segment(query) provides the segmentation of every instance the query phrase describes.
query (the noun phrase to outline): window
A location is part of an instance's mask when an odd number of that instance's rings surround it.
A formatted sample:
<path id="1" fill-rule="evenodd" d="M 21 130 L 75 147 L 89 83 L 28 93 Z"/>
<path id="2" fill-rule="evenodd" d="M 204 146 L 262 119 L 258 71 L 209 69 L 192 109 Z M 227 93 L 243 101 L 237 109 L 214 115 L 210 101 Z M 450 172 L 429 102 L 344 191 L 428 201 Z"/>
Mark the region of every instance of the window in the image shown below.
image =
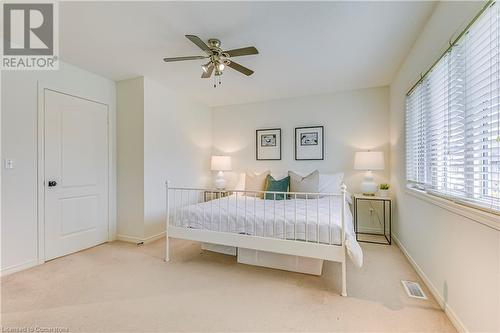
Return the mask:
<path id="1" fill-rule="evenodd" d="M 406 170 L 409 186 L 442 196 L 498 212 L 500 208 L 500 32 L 499 5 L 492 3 L 476 20 L 408 94 L 406 100 Z"/>

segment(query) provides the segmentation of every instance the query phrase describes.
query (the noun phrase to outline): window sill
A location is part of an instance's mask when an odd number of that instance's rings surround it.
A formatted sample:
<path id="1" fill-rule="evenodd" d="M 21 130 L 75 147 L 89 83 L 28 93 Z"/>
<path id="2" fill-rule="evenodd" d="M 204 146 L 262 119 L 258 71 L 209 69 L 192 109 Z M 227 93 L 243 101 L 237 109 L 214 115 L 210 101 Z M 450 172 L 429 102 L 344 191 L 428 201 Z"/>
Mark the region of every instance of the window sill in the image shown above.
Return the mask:
<path id="1" fill-rule="evenodd" d="M 406 188 L 405 193 L 430 203 L 436 205 L 449 211 L 465 217 L 496 230 L 500 231 L 500 216 L 493 213 L 489 213 L 481 210 L 457 203 L 453 201 L 443 198 L 429 194 L 424 191 L 419 190 L 410 188 Z"/>

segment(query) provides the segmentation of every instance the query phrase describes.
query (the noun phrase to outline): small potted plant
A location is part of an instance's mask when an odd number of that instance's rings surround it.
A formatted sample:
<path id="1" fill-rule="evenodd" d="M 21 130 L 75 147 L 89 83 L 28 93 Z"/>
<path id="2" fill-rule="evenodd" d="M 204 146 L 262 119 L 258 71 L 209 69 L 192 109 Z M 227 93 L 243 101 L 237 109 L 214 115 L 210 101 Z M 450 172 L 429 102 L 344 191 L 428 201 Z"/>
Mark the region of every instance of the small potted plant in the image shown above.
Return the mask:
<path id="1" fill-rule="evenodd" d="M 387 197 L 388 195 L 390 185 L 386 183 L 381 183 L 379 187 L 379 195 L 382 197 Z"/>

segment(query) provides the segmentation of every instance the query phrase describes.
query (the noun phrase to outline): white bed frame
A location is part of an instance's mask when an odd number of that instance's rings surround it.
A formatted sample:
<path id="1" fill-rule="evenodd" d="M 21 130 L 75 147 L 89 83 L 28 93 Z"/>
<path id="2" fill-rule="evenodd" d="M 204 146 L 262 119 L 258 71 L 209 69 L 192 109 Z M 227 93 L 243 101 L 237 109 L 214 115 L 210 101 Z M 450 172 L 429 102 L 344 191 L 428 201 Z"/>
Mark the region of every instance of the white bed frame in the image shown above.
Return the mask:
<path id="1" fill-rule="evenodd" d="M 341 263 L 342 285 L 341 295 L 347 297 L 346 274 L 345 218 L 346 186 L 342 185 L 341 194 L 321 193 L 274 192 L 234 190 L 221 190 L 193 188 L 171 187 L 170 181 L 166 181 L 166 238 L 165 261 L 169 262 L 171 253 L 170 246 L 170 238 L 182 239 L 235 247 L 272 252 L 281 254 L 299 256 L 320 259 Z M 251 199 L 263 194 L 272 194 L 274 199 L 269 200 L 276 202 L 276 195 L 285 194 L 297 200 L 297 195 L 308 200 L 318 200 L 319 195 L 329 197 L 342 197 L 341 212 L 341 244 L 333 244 L 330 236 L 328 244 L 319 242 L 319 221 L 309 220 L 306 212 L 306 220 L 308 224 L 317 224 L 316 242 L 308 241 L 258 236 L 220 231 L 220 222 L 218 231 L 190 228 L 176 225 L 170 215 L 171 210 L 185 207 L 197 202 L 192 200 L 208 193 L 215 194 L 221 196 L 222 192 L 240 193 Z M 331 221 L 332 212 L 329 203 L 329 221 Z M 180 195 L 180 205 L 177 205 L 176 195 Z M 246 215 L 246 198 L 245 201 L 245 226 L 247 222 Z M 220 203 L 215 207 L 219 209 L 216 213 L 220 214 Z M 297 225 L 297 214 L 292 218 Z M 276 221 L 276 208 L 274 208 L 274 217 Z M 183 197 L 186 197 L 186 203 L 184 203 Z M 315 216 L 320 216 L 317 211 Z"/>

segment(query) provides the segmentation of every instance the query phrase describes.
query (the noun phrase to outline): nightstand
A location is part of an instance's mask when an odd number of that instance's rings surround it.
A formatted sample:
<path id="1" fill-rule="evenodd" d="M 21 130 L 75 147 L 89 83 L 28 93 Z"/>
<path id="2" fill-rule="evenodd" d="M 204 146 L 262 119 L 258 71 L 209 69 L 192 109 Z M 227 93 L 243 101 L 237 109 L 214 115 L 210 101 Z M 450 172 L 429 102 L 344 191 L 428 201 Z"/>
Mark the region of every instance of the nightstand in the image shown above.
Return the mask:
<path id="1" fill-rule="evenodd" d="M 354 225 L 356 236 L 356 241 L 379 244 L 391 245 L 392 241 L 391 233 L 392 215 L 392 197 L 368 196 L 361 194 L 354 194 L 353 197 Z M 382 207 L 381 212 L 383 216 L 383 229 L 382 233 L 372 232 L 363 232 L 359 230 L 358 221 L 359 215 L 359 204 L 362 202 L 374 202 L 381 203 Z"/>
<path id="2" fill-rule="evenodd" d="M 228 191 L 219 191 L 213 190 L 215 191 L 205 191 L 204 194 L 204 200 L 205 202 L 216 199 L 220 199 L 220 198 L 229 196 L 231 193 Z"/>

